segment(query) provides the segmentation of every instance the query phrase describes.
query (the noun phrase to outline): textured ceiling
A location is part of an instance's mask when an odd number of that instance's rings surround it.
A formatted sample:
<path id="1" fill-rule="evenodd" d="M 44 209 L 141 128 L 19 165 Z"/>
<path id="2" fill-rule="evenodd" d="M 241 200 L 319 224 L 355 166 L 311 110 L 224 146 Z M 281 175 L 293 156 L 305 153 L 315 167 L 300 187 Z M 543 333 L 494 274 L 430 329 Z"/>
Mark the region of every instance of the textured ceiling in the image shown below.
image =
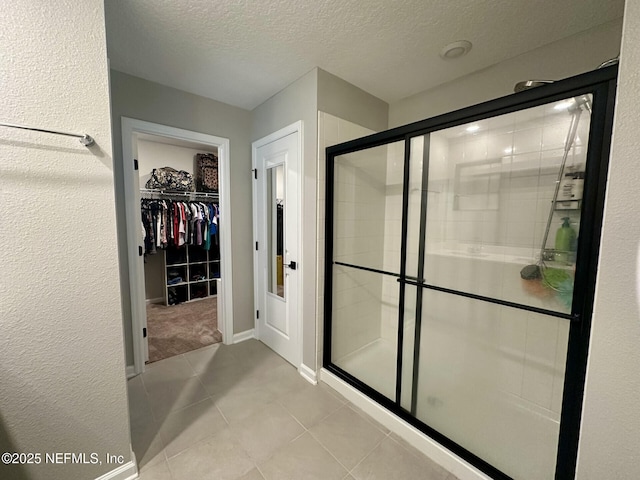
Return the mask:
<path id="1" fill-rule="evenodd" d="M 313 68 L 319 67 L 388 102 L 392 102 L 489 66 L 546 44 L 622 17 L 624 0 L 555 0 L 535 1 L 513 0 L 235 0 L 105 0 L 108 51 L 112 68 L 127 73 L 244 108 L 252 109 Z M 470 40 L 474 47 L 467 56 L 454 60 L 442 60 L 437 54 L 445 44 L 462 39 Z M 594 58 L 594 68 L 602 60 Z"/>

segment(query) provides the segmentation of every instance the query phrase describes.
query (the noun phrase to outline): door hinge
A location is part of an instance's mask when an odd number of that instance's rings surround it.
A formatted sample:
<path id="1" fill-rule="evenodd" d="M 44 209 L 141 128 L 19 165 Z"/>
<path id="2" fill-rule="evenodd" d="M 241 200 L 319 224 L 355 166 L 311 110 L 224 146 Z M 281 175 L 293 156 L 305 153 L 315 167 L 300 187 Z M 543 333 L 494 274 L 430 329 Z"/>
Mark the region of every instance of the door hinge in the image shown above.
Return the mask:
<path id="1" fill-rule="evenodd" d="M 145 326 L 143 329 L 143 338 L 147 338 L 147 329 Z"/>
<path id="2" fill-rule="evenodd" d="M 254 177 L 255 180 L 256 178 L 256 181 L 258 177 L 258 173 L 257 168 L 255 169 L 253 169 Z"/>
<path id="3" fill-rule="evenodd" d="M 259 319 L 259 310 L 256 310 L 256 318 Z"/>
<path id="4" fill-rule="evenodd" d="M 138 247 L 139 256 L 142 256 L 143 254 L 143 247 L 141 246 Z"/>
<path id="5" fill-rule="evenodd" d="M 257 252 L 258 248 L 258 243 L 256 240 L 255 245 L 255 249 Z"/>
<path id="6" fill-rule="evenodd" d="M 134 170 L 138 170 L 139 169 L 138 160 L 136 159 L 134 159 Z"/>

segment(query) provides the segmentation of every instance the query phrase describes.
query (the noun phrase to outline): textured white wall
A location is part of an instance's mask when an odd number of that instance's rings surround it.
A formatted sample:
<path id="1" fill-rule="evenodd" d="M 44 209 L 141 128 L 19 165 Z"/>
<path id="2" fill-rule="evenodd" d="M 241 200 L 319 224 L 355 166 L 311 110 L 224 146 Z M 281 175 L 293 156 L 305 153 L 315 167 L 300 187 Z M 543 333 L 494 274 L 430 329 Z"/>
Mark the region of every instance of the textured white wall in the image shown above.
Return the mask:
<path id="1" fill-rule="evenodd" d="M 639 476 L 640 426 L 640 261 L 638 207 L 640 203 L 640 171 L 638 167 L 640 109 L 638 100 L 640 96 L 640 0 L 628 0 L 626 6 L 611 158 L 610 162 L 599 272 L 592 330 L 577 477 L 582 480 L 617 479 L 633 479 Z"/>
<path id="2" fill-rule="evenodd" d="M 0 451 L 37 452 L 112 453 L 131 460 L 126 393 L 120 297 L 117 260 L 107 63 L 102 0 L 44 2 L 29 0 L 17 0 L 0 6 L 0 40 L 3 63 L 0 73 L 3 106 L 0 119 L 7 122 L 92 134 L 98 144 L 88 150 L 74 138 L 0 128 L 0 210 L 2 217 L 0 240 L 0 327 Z M 43 463 L 14 468 L 0 465 L 0 478 L 40 480 L 93 479 L 113 469 L 115 465 L 50 465 Z"/>

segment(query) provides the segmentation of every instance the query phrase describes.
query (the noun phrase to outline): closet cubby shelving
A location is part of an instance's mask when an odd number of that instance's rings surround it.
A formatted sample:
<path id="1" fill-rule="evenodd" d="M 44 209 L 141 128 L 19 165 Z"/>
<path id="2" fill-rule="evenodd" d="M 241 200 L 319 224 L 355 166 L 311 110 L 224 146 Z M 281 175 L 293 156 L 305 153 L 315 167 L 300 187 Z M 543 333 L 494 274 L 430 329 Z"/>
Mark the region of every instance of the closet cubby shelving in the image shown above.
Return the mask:
<path id="1" fill-rule="evenodd" d="M 220 277 L 220 260 L 219 249 L 213 246 L 209 251 L 195 245 L 186 245 L 178 248 L 172 247 L 164 250 L 165 262 L 164 277 L 165 291 L 165 302 L 167 306 L 191 301 L 209 297 L 217 294 L 217 281 Z"/>

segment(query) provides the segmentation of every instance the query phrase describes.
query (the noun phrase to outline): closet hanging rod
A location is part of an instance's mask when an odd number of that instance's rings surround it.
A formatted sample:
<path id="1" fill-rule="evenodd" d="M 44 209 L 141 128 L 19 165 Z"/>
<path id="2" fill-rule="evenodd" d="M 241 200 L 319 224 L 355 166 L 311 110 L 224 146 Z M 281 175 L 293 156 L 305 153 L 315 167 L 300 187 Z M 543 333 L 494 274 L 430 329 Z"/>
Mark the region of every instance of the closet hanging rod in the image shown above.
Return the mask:
<path id="1" fill-rule="evenodd" d="M 142 189 L 141 187 L 140 192 L 142 197 L 149 196 L 157 195 L 164 196 L 176 196 L 193 198 L 198 197 L 217 199 L 219 198 L 219 193 L 203 192 L 169 192 L 161 190 Z"/>
<path id="2" fill-rule="evenodd" d="M 95 141 L 90 135 L 86 134 L 77 134 L 59 131 L 30 127 L 20 125 L 5 123 L 0 123 L 0 126 L 40 132 L 66 136 L 79 138 L 81 144 L 87 147 L 94 145 Z"/>

